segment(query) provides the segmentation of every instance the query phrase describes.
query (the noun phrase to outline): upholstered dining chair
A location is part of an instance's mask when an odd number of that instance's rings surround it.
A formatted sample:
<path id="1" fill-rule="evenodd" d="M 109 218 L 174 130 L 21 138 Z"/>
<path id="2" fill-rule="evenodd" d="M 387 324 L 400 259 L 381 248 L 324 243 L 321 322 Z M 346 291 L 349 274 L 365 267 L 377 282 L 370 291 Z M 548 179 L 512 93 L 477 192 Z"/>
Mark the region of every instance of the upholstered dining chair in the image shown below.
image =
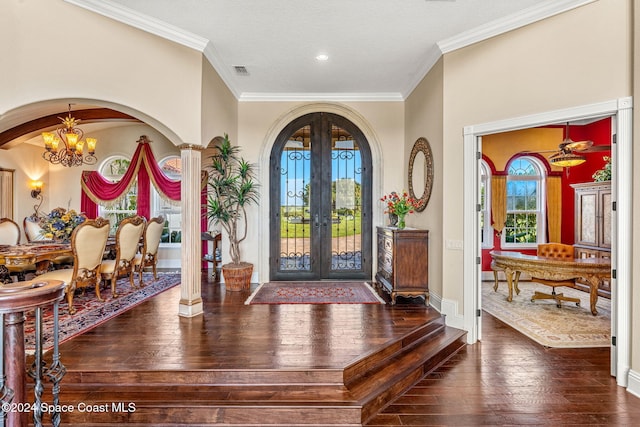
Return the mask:
<path id="1" fill-rule="evenodd" d="M 549 286 L 552 288 L 551 294 L 535 291 L 531 299 L 532 302 L 541 299 L 554 299 L 558 308 L 560 309 L 563 301 L 574 302 L 579 307 L 581 299 L 565 296 L 561 293 L 555 293 L 555 287 L 566 287 L 575 288 L 575 280 L 549 280 L 535 277 L 531 277 L 531 281 Z M 538 256 L 552 259 L 563 259 L 570 260 L 574 259 L 574 247 L 571 245 L 557 243 L 538 244 L 537 253 Z"/>
<path id="2" fill-rule="evenodd" d="M 23 227 L 27 241 L 30 243 L 35 242 L 45 241 L 47 240 L 41 232 L 42 230 L 40 223 L 41 218 L 34 215 L 25 217 L 23 221 Z M 54 258 L 51 262 L 54 269 L 69 267 L 71 267 L 73 263 L 73 256 L 61 256 Z"/>
<path id="3" fill-rule="evenodd" d="M 20 243 L 21 235 L 19 224 L 8 218 L 0 218 L 0 244 L 7 245 L 16 245 Z M 36 271 L 36 267 L 34 263 L 29 265 L 17 266 L 5 266 L 6 270 L 10 276 L 16 276 L 19 281 L 24 281 L 27 273 Z"/>
<path id="4" fill-rule="evenodd" d="M 69 313 L 73 315 L 76 311 L 73 305 L 74 292 L 78 289 L 94 285 L 97 299 L 103 301 L 100 294 L 100 285 L 101 281 L 100 270 L 102 259 L 110 229 L 109 220 L 99 217 L 94 220 L 86 220 L 75 228 L 71 236 L 71 243 L 74 261 L 73 268 L 56 270 L 40 275 L 37 279 L 46 280 L 50 279 L 61 280 L 66 284 L 66 293 Z"/>
<path id="5" fill-rule="evenodd" d="M 146 224 L 143 236 L 143 246 L 141 252 L 135 255 L 134 262 L 135 269 L 139 274 L 139 286 L 143 286 L 143 271 L 145 267 L 150 266 L 152 267 L 154 280 L 158 280 L 157 273 L 157 256 L 162 233 L 164 225 L 164 218 L 161 216 L 150 219 Z"/>
<path id="6" fill-rule="evenodd" d="M 113 297 L 117 298 L 116 285 L 117 279 L 121 276 L 128 275 L 131 287 L 135 289 L 134 278 L 134 259 L 139 247 L 140 240 L 143 234 L 146 222 L 144 218 L 140 216 L 132 216 L 121 221 L 116 231 L 116 254 L 115 259 L 104 260 L 101 266 L 100 272 L 103 279 L 111 281 L 111 288 Z"/>
<path id="7" fill-rule="evenodd" d="M 32 242 L 47 240 L 41 232 L 42 228 L 40 225 L 40 218 L 34 215 L 30 215 L 32 216 L 25 217 L 23 221 L 23 227 L 27 241 Z"/>

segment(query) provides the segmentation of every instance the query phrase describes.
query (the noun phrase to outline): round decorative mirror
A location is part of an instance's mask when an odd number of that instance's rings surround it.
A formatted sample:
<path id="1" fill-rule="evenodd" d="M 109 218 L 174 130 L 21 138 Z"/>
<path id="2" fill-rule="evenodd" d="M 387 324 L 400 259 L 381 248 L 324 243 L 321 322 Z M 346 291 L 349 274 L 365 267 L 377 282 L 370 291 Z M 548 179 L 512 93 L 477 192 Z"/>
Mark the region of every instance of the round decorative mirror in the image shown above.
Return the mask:
<path id="1" fill-rule="evenodd" d="M 431 149 L 427 140 L 421 137 L 415 142 L 410 155 L 408 169 L 408 177 L 409 195 L 420 202 L 420 207 L 415 210 L 419 211 L 423 211 L 426 207 L 430 198 L 433 184 L 433 158 Z"/>

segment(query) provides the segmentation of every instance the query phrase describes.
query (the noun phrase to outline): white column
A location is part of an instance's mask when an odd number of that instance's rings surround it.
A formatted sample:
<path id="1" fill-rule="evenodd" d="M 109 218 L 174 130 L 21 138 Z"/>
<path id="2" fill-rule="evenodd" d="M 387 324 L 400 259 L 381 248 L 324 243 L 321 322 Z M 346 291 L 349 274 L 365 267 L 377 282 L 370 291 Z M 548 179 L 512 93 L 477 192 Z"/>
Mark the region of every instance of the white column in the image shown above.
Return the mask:
<path id="1" fill-rule="evenodd" d="M 201 205 L 201 153 L 202 147 L 185 144 L 180 146 L 182 166 L 181 197 L 182 216 L 181 271 L 181 296 L 179 306 L 179 315 L 185 317 L 192 317 L 203 313 L 203 308 L 201 296 Z"/>

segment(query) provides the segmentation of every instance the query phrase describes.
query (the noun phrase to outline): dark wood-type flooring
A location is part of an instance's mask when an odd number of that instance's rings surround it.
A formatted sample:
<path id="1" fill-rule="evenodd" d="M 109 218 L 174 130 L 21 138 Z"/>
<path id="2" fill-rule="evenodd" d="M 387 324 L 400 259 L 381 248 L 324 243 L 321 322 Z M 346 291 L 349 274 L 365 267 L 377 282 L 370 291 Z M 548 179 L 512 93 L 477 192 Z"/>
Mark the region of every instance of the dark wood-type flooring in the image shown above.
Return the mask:
<path id="1" fill-rule="evenodd" d="M 202 289 L 205 315 L 189 319 L 177 317 L 179 288 L 174 288 L 61 345 L 62 360 L 68 371 L 62 382 L 61 403 L 94 405 L 99 410 L 106 404 L 108 412 L 64 413 L 62 425 L 365 425 L 369 426 L 444 425 L 640 425 L 640 400 L 619 387 L 609 373 L 609 349 L 546 349 L 485 313 L 482 342 L 471 346 L 459 345 L 467 338 L 458 330 L 443 327 L 440 315 L 418 303 L 402 303 L 395 305 L 243 305 L 250 292 L 226 292 L 220 284 L 206 283 L 204 275 Z M 117 411 L 117 403 L 135 404 L 135 411 Z"/>

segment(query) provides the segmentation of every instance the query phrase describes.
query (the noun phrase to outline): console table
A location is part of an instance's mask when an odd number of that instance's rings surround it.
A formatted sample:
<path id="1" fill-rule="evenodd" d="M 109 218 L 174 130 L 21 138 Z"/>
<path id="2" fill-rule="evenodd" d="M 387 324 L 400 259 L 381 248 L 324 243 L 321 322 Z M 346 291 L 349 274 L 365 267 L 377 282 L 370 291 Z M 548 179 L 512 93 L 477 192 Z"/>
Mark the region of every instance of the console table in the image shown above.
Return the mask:
<path id="1" fill-rule="evenodd" d="M 421 296 L 425 298 L 425 305 L 429 305 L 428 272 L 428 230 L 424 230 L 411 228 L 399 229 L 395 227 L 377 227 L 378 263 L 378 270 L 375 277 L 379 288 L 391 295 L 391 305 L 395 304 L 397 295 L 410 297 Z"/>

